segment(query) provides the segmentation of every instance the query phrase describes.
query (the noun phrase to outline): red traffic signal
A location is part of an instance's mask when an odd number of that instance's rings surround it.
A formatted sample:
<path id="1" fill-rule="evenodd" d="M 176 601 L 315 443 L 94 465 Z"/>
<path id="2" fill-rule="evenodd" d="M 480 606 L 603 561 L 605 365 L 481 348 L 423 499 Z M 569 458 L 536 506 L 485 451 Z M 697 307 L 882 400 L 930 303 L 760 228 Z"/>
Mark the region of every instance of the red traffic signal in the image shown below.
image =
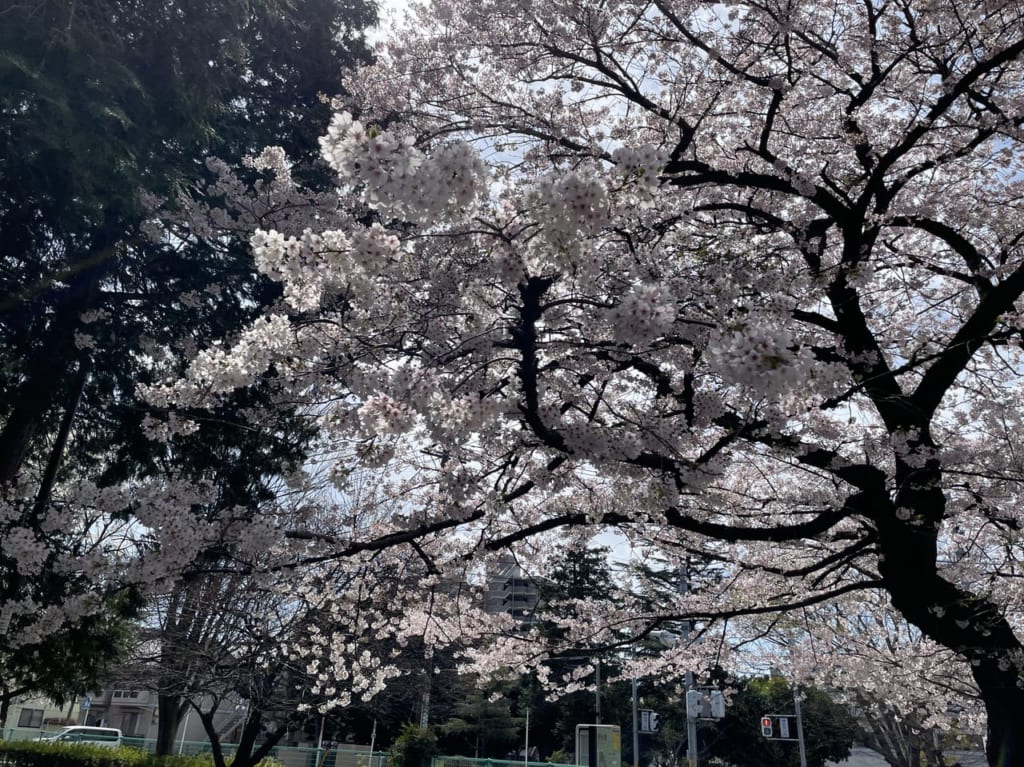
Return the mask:
<path id="1" fill-rule="evenodd" d="M 761 732 L 764 737 L 769 738 L 773 736 L 773 721 L 771 717 L 767 716 L 763 716 L 761 719 Z"/>

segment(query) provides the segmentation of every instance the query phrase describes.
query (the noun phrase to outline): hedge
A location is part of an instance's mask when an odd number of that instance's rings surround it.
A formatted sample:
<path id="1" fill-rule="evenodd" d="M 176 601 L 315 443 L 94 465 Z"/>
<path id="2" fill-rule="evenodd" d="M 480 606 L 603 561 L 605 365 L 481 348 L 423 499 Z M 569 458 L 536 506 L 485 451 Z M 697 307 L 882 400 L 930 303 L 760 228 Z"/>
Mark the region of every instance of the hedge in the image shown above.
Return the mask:
<path id="1" fill-rule="evenodd" d="M 209 753 L 186 756 L 156 756 L 134 748 L 124 746 L 116 748 L 86 744 L 50 743 L 31 741 L 8 742 L 0 741 L 0 767 L 213 767 L 213 757 Z M 280 767 L 280 763 L 268 758 L 260 762 L 260 767 Z"/>

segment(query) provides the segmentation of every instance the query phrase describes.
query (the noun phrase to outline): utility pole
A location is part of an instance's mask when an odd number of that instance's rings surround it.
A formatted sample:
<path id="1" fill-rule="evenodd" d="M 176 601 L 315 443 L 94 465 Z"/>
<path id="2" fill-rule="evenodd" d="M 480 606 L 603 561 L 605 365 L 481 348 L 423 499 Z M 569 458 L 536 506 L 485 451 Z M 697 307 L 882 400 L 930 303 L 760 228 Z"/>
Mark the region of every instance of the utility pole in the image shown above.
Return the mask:
<path id="1" fill-rule="evenodd" d="M 632 680 L 632 732 L 633 754 L 633 767 L 639 767 L 639 756 L 638 711 L 637 688 L 637 679 L 634 673 Z"/>
<path id="2" fill-rule="evenodd" d="M 525 714 L 525 727 L 524 750 L 524 767 L 528 767 L 529 763 L 529 738 L 530 716 L 530 708 L 527 706 Z"/>
<path id="3" fill-rule="evenodd" d="M 688 716 L 686 719 L 687 723 L 687 755 L 688 767 L 697 767 L 698 760 L 697 737 L 697 720 Z M 687 692 L 696 688 L 693 671 L 687 671 L 685 678 L 685 684 Z M 688 629 L 685 635 L 684 636 L 688 634 Z"/>
<path id="4" fill-rule="evenodd" d="M 807 767 L 807 761 L 801 711 L 799 690 L 798 686 L 794 684 L 793 688 L 798 744 L 799 749 L 800 767 Z"/>
<path id="5" fill-rule="evenodd" d="M 697 767 L 698 759 L 697 736 L 697 719 L 686 716 L 687 728 L 687 757 L 688 767 Z M 687 594 L 689 590 L 688 575 L 689 557 L 685 557 L 684 564 L 680 571 L 679 584 L 678 589 L 680 594 Z M 685 677 L 685 686 L 687 693 L 695 688 L 695 679 L 692 671 L 687 671 Z M 683 623 L 683 639 L 688 642 L 692 628 L 691 620 L 687 619 Z"/>
<path id="6" fill-rule="evenodd" d="M 595 683 L 595 724 L 601 724 L 601 665 L 600 656 L 596 660 L 595 672 L 596 676 Z"/>

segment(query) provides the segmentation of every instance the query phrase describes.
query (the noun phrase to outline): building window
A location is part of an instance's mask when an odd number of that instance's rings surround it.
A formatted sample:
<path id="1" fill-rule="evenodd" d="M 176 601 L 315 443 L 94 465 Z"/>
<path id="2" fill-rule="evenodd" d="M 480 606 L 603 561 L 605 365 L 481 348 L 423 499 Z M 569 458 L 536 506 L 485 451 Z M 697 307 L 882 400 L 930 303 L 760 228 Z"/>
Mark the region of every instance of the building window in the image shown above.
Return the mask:
<path id="1" fill-rule="evenodd" d="M 18 727 L 29 728 L 41 728 L 44 710 L 40 709 L 33 709 L 23 708 L 20 713 L 18 723 Z"/>

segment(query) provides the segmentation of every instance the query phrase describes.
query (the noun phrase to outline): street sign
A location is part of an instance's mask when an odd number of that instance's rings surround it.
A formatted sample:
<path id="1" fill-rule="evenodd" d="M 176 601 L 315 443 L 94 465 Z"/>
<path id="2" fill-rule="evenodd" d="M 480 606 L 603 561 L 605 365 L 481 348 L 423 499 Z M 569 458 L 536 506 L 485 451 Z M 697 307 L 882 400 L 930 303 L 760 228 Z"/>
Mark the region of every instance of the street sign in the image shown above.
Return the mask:
<path id="1" fill-rule="evenodd" d="M 92 699 L 91 696 L 87 695 L 82 699 L 81 706 L 81 710 L 87 710 L 90 708 Z"/>

